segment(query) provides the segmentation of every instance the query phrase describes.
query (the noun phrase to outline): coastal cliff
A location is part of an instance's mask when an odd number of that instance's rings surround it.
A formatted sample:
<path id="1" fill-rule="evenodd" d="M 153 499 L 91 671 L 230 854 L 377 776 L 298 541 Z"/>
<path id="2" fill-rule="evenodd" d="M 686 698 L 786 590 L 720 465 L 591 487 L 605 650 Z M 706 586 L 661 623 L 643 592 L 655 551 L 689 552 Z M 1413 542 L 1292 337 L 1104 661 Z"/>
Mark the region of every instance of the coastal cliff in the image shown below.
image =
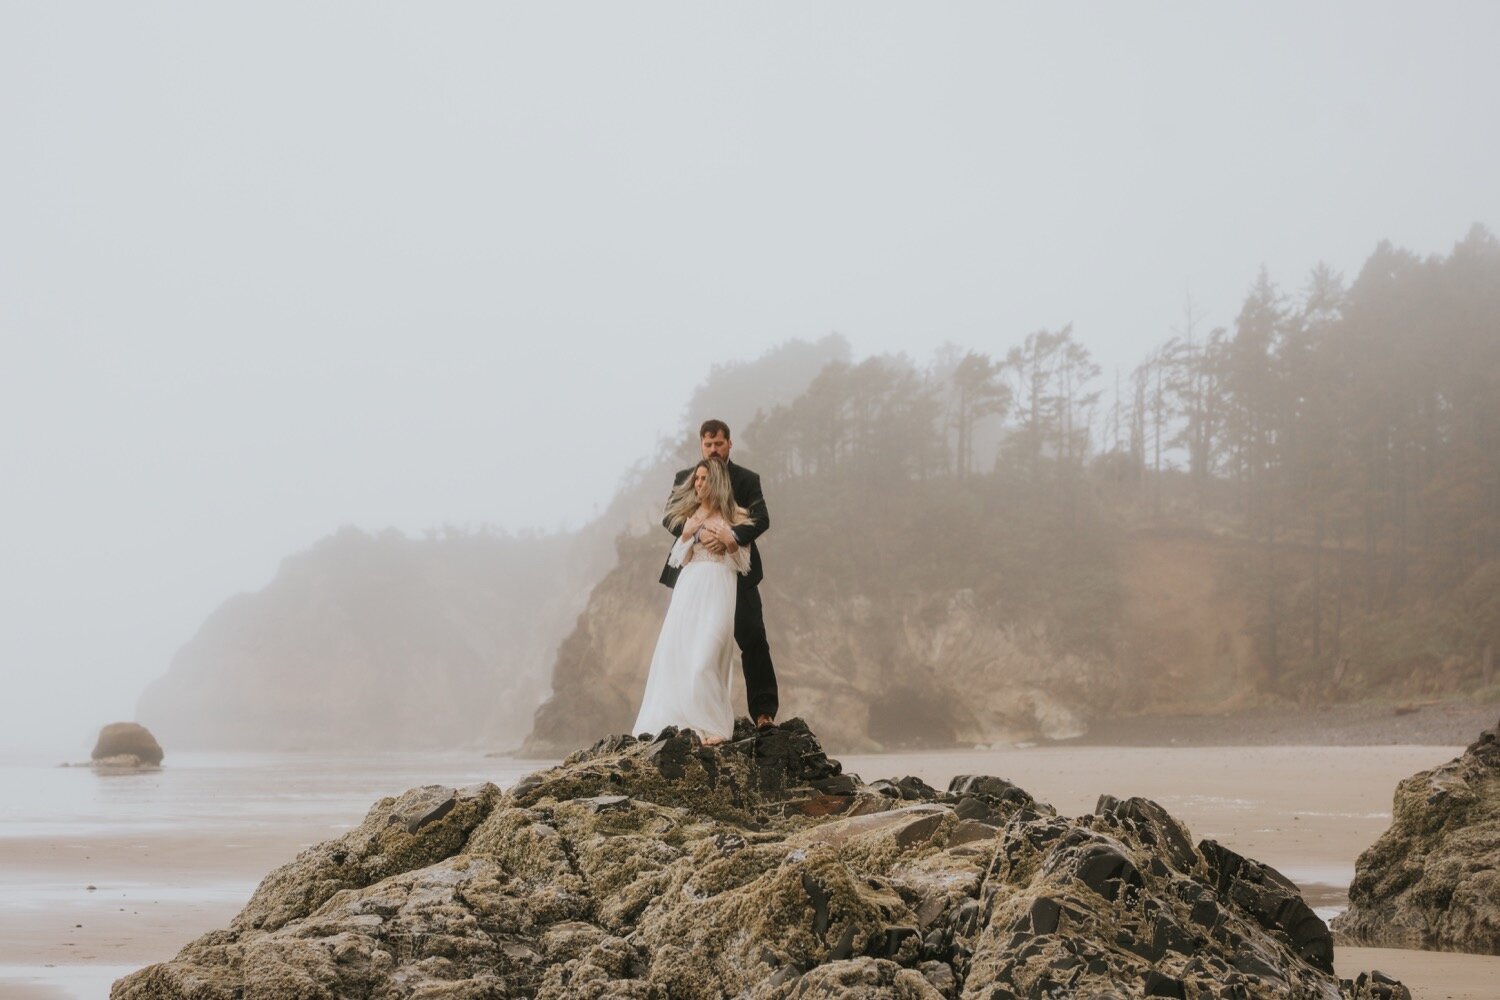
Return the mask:
<path id="1" fill-rule="evenodd" d="M 1084 734 L 1092 721 L 1114 711 L 1213 711 L 1246 696 L 1261 672 L 1246 631 L 1246 603 L 1220 578 L 1238 552 L 1234 543 L 1200 535 L 1140 534 L 1123 538 L 1070 536 L 1039 545 L 1037 535 L 1018 532 L 1029 547 L 991 531 L 968 552 L 887 539 L 853 558 L 828 539 L 808 501 L 818 497 L 792 489 L 773 514 L 775 529 L 762 538 L 768 575 L 760 587 L 785 715 L 802 715 L 838 751 L 854 752 L 1070 738 Z M 659 531 L 620 539 L 618 563 L 594 589 L 555 661 L 550 699 L 540 707 L 524 751 L 536 757 L 560 756 L 599 731 L 626 731 L 633 721 L 670 591 L 655 584 L 669 537 Z M 868 518 L 877 534 L 890 513 L 873 511 Z M 742 683 L 733 684 L 742 711 Z"/>
<path id="2" fill-rule="evenodd" d="M 1070 737 L 1084 733 L 1087 719 L 1118 698 L 1118 677 L 1111 664 L 1056 649 L 1040 624 L 1034 628 L 993 619 L 973 588 L 954 588 L 921 595 L 799 585 L 807 579 L 793 574 L 783 583 L 770 576 L 761 586 L 768 632 L 782 690 L 782 713 L 807 717 L 833 748 L 854 751 Z M 662 539 L 649 536 L 621 539 L 619 563 L 595 589 L 556 658 L 551 699 L 539 709 L 524 751 L 536 757 L 560 756 L 595 732 L 628 730 L 634 718 L 670 592 L 653 581 L 662 561 Z M 743 686 L 735 676 L 735 698 L 743 712 Z"/>
<path id="3" fill-rule="evenodd" d="M 146 688 L 137 715 L 173 747 L 227 749 L 384 749 L 450 746 L 487 739 L 515 746 L 530 726 L 530 715 L 544 693 L 555 645 L 587 593 L 592 566 L 569 566 L 575 540 L 568 536 L 513 537 L 480 533 L 452 533 L 425 539 L 347 529 L 284 561 L 274 579 L 263 590 L 227 599 L 174 658 L 167 674 Z"/>

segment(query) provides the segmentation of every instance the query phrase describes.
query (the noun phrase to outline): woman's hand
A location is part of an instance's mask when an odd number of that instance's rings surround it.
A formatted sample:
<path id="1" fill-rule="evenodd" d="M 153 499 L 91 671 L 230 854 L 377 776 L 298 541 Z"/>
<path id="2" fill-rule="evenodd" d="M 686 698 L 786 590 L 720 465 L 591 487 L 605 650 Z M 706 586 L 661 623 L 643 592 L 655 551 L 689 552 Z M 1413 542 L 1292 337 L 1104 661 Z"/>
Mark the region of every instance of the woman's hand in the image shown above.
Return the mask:
<path id="1" fill-rule="evenodd" d="M 736 551 L 738 547 L 737 541 L 728 525 L 721 519 L 714 519 L 706 526 L 701 539 L 708 551 L 716 556 Z"/>
<path id="2" fill-rule="evenodd" d="M 704 518 L 696 513 L 684 523 L 682 531 L 683 537 L 692 537 L 704 523 Z"/>

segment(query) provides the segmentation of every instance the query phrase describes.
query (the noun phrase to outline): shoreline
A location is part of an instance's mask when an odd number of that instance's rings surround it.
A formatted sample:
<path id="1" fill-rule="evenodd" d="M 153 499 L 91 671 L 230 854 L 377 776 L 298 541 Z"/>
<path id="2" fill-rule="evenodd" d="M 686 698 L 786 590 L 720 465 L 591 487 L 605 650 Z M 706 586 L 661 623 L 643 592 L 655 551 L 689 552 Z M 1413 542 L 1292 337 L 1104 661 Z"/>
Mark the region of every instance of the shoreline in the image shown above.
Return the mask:
<path id="1" fill-rule="evenodd" d="M 1073 737 L 1053 739 L 1039 737 L 982 744 L 931 744 L 893 745 L 874 750 L 832 746 L 825 748 L 832 757 L 923 754 L 1042 748 L 1152 748 L 1171 749 L 1252 747 L 1346 747 L 1431 746 L 1466 747 L 1483 731 L 1498 725 L 1500 702 L 1476 704 L 1452 700 L 1396 702 L 1363 702 L 1312 707 L 1265 706 L 1213 712 L 1203 710 L 1110 716 L 1092 721 L 1086 733 Z M 534 759 L 517 753 L 515 760 Z M 535 757 L 539 763 L 553 758 Z"/>
<path id="2" fill-rule="evenodd" d="M 259 760 L 247 794 L 296 799 L 298 787 L 316 788 L 318 808 L 271 816 L 247 813 L 233 823 L 177 811 L 155 816 L 153 826 L 106 826 L 60 834 L 40 829 L 1 838 L 0 907 L 0 994 L 35 1000 L 98 996 L 99 978 L 75 987 L 82 979 L 165 960 L 202 933 L 227 925 L 262 878 L 306 846 L 337 836 L 362 818 L 371 801 L 329 794 L 329 788 L 353 782 L 333 760 L 289 757 Z M 1355 858 L 1389 826 L 1392 795 L 1399 779 L 1453 758 L 1482 726 L 1447 745 L 1109 746 L 1058 744 L 978 750 L 937 750 L 841 756 L 845 770 L 873 779 L 913 774 L 940 788 L 959 773 L 1002 775 L 1070 816 L 1092 811 L 1099 794 L 1155 799 L 1188 827 L 1195 840 L 1212 839 L 1284 872 L 1326 920 L 1344 905 Z M 1500 981 L 1500 958 L 1415 952 L 1387 956 L 1384 949 L 1338 949 L 1340 968 L 1354 973 L 1374 968 L 1428 987 L 1415 995 L 1480 1000 L 1464 983 Z M 393 794 L 414 785 L 449 779 L 436 762 L 412 755 L 405 769 L 381 765 L 381 784 Z M 542 765 L 485 760 L 476 752 L 473 759 L 502 787 Z M 110 795 L 124 788 L 117 779 L 98 779 Z M 454 777 L 473 775 L 463 759 Z"/>
<path id="3" fill-rule="evenodd" d="M 1095 720 L 1087 733 L 1075 738 L 1046 742 L 1037 745 L 1084 747 L 1201 747 L 1310 746 L 1333 747 L 1376 746 L 1466 746 L 1500 717 L 1500 704 L 1477 704 L 1453 701 L 1395 703 L 1363 703 L 1307 708 L 1270 706 L 1220 713 L 1151 714 Z"/>

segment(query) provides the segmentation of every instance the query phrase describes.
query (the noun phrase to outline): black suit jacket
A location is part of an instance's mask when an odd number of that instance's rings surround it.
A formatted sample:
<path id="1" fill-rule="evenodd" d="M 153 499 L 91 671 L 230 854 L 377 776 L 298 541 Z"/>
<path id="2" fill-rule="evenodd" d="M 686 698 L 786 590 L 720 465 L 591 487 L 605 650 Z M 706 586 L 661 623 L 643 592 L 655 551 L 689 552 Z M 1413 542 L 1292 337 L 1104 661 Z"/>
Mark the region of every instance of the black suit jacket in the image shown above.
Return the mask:
<path id="1" fill-rule="evenodd" d="M 758 474 L 731 462 L 726 462 L 736 505 L 747 509 L 752 522 L 732 527 L 739 546 L 750 546 L 751 566 L 749 574 L 739 577 L 739 586 L 756 586 L 764 579 L 760 553 L 754 541 L 769 528 L 770 520 Z M 680 569 L 669 565 L 663 567 L 660 582 L 670 588 L 675 585 Z M 674 478 L 674 491 L 693 471 L 696 466 L 679 471 Z M 665 515 L 662 524 L 676 537 L 681 537 L 681 524 L 673 529 Z"/>

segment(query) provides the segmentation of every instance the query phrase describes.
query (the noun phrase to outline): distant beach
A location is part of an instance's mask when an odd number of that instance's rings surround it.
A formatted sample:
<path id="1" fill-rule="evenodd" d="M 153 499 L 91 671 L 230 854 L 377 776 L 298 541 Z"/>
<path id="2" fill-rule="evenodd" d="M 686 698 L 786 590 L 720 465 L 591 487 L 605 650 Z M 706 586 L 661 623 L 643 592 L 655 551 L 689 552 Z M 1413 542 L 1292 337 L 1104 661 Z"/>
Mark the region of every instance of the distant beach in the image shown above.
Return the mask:
<path id="1" fill-rule="evenodd" d="M 1500 718 L 1500 702 L 1477 704 L 1463 700 L 1418 700 L 1385 704 L 1370 702 L 1313 707 L 1271 706 L 1249 708 L 1227 713 L 1103 717 L 1091 722 L 1088 733 L 1064 744 L 1072 746 L 1184 746 L 1366 746 L 1413 745 L 1466 746 Z"/>

